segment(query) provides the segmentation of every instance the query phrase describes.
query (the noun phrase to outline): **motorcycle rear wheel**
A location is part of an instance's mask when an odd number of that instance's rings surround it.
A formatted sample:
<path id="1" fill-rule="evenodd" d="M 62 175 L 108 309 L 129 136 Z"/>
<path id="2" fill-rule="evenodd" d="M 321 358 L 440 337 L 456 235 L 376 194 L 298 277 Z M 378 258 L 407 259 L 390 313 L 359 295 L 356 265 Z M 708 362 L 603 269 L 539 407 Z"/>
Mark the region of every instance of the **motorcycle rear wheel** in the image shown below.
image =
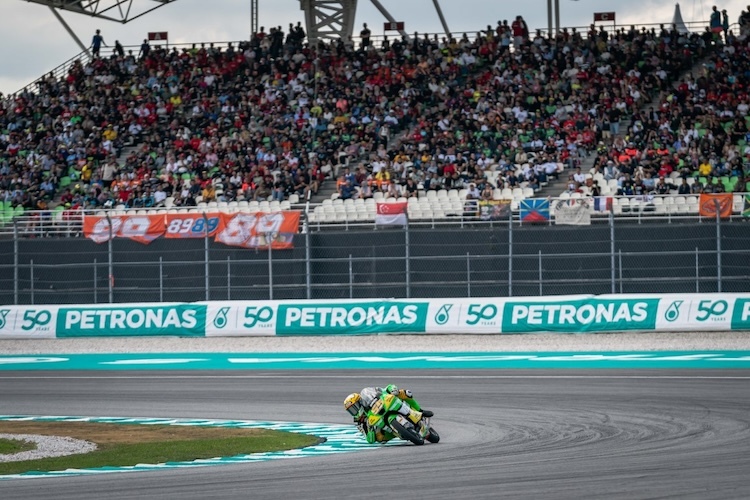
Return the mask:
<path id="1" fill-rule="evenodd" d="M 413 430 L 409 429 L 402 425 L 398 422 L 394 420 L 391 424 L 391 426 L 397 433 L 402 439 L 410 441 L 414 444 L 419 446 L 424 444 L 424 439 L 420 436 Z"/>
<path id="2" fill-rule="evenodd" d="M 426 435 L 426 440 L 431 443 L 438 443 L 440 439 L 439 435 L 434 429 L 430 428 L 430 430 L 427 436 Z"/>

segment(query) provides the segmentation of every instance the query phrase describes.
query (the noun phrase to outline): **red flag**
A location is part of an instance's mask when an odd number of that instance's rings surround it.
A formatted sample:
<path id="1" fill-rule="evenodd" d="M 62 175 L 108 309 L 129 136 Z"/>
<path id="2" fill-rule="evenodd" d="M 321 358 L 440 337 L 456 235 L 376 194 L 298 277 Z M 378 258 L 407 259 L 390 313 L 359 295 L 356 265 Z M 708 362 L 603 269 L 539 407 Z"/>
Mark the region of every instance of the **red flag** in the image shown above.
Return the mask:
<path id="1" fill-rule="evenodd" d="M 407 221 L 406 215 L 407 209 L 407 202 L 397 202 L 395 203 L 377 203 L 377 211 L 375 219 L 375 223 L 379 225 L 406 225 Z"/>

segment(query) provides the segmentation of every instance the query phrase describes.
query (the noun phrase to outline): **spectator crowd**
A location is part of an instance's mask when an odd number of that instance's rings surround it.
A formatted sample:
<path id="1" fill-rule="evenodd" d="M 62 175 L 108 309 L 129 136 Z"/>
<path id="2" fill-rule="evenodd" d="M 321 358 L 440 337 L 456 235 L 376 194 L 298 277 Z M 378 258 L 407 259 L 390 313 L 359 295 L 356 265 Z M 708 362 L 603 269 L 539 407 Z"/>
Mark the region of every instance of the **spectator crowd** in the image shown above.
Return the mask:
<path id="1" fill-rule="evenodd" d="M 511 23 L 502 20 L 471 37 L 414 36 L 382 41 L 381 45 L 340 41 L 309 46 L 302 25 L 262 30 L 250 41 L 219 48 L 209 44 L 182 48 L 142 47 L 136 55 L 116 42 L 116 51 L 73 64 L 64 78 L 45 77 L 34 88 L 0 100 L 0 200 L 27 209 L 46 209 L 50 202 L 73 208 L 153 207 L 170 198 L 176 206 L 195 206 L 199 201 L 283 200 L 292 195 L 316 194 L 324 182 L 335 183 L 341 198 L 368 197 L 378 190 L 393 196 L 415 196 L 421 190 L 466 189 L 473 198 L 494 188 L 541 187 L 562 163 L 574 169 L 590 154 L 597 155 L 595 169 L 620 180 L 622 186 L 645 185 L 673 172 L 707 179 L 703 190 L 723 189 L 722 176 L 742 178 L 747 157 L 748 57 L 745 28 L 737 36 L 729 30 L 724 37 L 679 34 L 675 29 L 619 29 L 613 33 L 592 26 L 588 34 L 566 29 L 553 38 L 531 33 L 520 15 Z M 702 75 L 679 78 L 709 53 Z M 659 104 L 644 112 L 641 108 L 655 96 Z"/>

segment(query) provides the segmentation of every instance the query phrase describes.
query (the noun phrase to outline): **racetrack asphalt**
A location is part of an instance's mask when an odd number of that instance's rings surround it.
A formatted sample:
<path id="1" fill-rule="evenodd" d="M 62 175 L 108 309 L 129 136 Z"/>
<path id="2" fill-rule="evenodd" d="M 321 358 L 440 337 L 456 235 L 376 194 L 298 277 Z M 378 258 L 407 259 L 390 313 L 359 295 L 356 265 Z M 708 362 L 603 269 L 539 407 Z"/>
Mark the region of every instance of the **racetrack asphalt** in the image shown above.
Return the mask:
<path id="1" fill-rule="evenodd" d="M 326 499 L 371 496 L 425 499 L 491 498 L 717 498 L 747 498 L 750 484 L 750 371 L 707 370 L 565 371 L 334 371 L 294 372 L 273 371 L 235 372 L 0 372 L 0 413 L 20 415 L 67 415 L 277 420 L 328 423 L 349 423 L 341 403 L 346 395 L 367 385 L 394 383 L 412 389 L 423 406 L 436 412 L 432 422 L 443 440 L 437 445 L 391 447 L 373 451 L 243 465 L 94 476 L 0 481 L 0 498 L 19 500 L 35 498 L 76 499 L 178 499 L 247 498 Z"/>

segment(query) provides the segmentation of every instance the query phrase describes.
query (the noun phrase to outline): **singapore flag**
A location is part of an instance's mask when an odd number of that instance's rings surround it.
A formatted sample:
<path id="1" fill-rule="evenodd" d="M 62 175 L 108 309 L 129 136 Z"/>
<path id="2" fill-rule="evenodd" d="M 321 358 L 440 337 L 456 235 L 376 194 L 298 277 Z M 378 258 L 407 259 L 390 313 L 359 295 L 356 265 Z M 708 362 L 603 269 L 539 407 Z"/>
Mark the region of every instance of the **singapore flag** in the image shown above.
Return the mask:
<path id="1" fill-rule="evenodd" d="M 376 203 L 377 211 L 375 219 L 375 223 L 379 225 L 406 225 L 407 221 L 406 213 L 407 211 L 407 202 L 397 202 L 395 203 Z"/>

